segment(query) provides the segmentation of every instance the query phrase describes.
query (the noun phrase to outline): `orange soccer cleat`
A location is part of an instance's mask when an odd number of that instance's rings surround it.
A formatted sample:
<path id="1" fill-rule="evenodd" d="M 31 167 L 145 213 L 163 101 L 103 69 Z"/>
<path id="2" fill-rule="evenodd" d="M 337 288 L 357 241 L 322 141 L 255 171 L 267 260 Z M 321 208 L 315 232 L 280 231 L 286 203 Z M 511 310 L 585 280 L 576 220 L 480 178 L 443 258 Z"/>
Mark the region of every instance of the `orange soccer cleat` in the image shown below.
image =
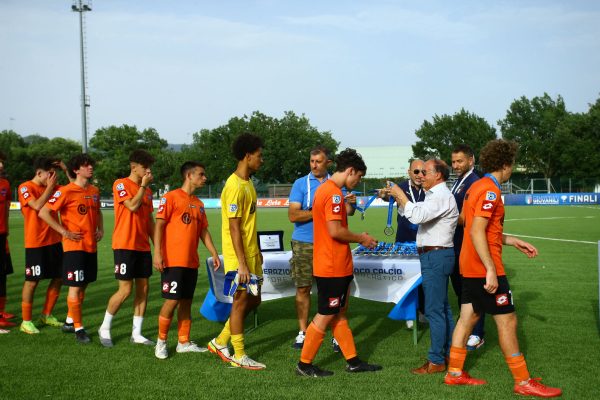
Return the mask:
<path id="1" fill-rule="evenodd" d="M 530 378 L 527 383 L 523 385 L 516 383 L 514 387 L 514 392 L 521 395 L 529 396 L 533 396 L 546 398 L 557 397 L 562 394 L 562 390 L 558 388 L 549 387 L 539 382 L 541 380 L 538 378 Z"/>
<path id="2" fill-rule="evenodd" d="M 465 371 L 462 371 L 461 375 L 457 376 L 454 376 L 449 373 L 446 374 L 444 381 L 445 384 L 450 385 L 483 385 L 488 383 L 484 380 L 473 378 Z"/>

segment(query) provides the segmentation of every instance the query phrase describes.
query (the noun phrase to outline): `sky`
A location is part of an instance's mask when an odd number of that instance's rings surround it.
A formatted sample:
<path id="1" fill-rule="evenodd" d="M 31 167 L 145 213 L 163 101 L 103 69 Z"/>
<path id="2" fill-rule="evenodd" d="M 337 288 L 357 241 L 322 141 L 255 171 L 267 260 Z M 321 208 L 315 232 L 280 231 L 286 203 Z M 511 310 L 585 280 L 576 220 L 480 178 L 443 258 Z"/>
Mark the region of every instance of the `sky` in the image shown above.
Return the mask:
<path id="1" fill-rule="evenodd" d="M 138 1 L 96 0 L 91 3 L 93 11 L 85 13 L 90 137 L 97 128 L 126 124 L 154 128 L 171 143 L 191 143 L 193 132 L 225 125 L 229 119 L 258 111 L 280 119 L 286 110 L 305 115 L 319 131 L 329 131 L 343 146 L 412 145 L 416 140 L 415 131 L 434 115 L 453 114 L 463 108 L 486 119 L 493 126 L 504 117 L 512 101 L 523 96 L 562 95 L 570 112 L 584 112 L 600 95 L 600 1 L 483 1 L 302 0 Z M 21 135 L 38 134 L 49 137 L 61 136 L 81 141 L 81 84 L 78 13 L 72 13 L 70 0 L 0 0 L 0 130 L 12 129 Z"/>

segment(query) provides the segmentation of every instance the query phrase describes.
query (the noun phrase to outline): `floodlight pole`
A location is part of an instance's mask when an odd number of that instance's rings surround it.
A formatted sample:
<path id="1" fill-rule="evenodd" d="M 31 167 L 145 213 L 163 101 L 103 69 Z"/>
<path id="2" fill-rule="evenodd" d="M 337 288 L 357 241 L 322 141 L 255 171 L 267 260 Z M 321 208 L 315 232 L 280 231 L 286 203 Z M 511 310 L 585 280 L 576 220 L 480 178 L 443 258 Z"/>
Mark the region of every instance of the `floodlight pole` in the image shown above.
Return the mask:
<path id="1" fill-rule="evenodd" d="M 73 12 L 79 12 L 80 40 L 80 53 L 81 75 L 81 102 L 82 124 L 82 152 L 87 154 L 88 148 L 88 142 L 87 138 L 88 134 L 87 119 L 87 109 L 90 105 L 86 97 L 86 87 L 87 85 L 86 78 L 85 47 L 83 17 L 83 13 L 92 10 L 89 4 L 83 4 L 83 0 L 78 0 L 77 3 L 74 3 L 71 8 Z"/>

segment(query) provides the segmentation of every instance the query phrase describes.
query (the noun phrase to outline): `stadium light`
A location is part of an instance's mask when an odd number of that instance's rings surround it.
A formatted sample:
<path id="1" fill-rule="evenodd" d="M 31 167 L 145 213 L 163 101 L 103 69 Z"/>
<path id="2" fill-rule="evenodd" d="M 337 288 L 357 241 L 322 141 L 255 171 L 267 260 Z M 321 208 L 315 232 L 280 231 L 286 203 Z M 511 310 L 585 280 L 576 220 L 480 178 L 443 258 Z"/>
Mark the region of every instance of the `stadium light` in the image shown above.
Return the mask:
<path id="1" fill-rule="evenodd" d="M 88 134 L 88 109 L 90 106 L 89 99 L 86 94 L 87 89 L 86 68 L 85 30 L 84 25 L 84 18 L 83 16 L 84 12 L 92 11 L 91 5 L 91 1 L 76 0 L 71 7 L 71 11 L 79 13 L 80 39 L 80 52 L 81 74 L 81 102 L 82 124 L 82 152 L 87 154 L 88 148 L 88 142 L 87 138 Z"/>

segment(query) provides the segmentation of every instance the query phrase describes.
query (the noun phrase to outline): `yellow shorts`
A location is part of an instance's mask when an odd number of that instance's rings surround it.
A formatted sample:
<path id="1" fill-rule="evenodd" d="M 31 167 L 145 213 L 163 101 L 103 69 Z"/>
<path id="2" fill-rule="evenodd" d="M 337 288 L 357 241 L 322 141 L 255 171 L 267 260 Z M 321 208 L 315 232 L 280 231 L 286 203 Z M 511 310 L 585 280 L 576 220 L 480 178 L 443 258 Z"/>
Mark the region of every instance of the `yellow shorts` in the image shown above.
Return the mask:
<path id="1" fill-rule="evenodd" d="M 256 254 L 255 256 L 246 259 L 246 263 L 249 269 L 250 273 L 254 274 L 258 276 L 263 276 L 263 272 L 260 254 Z M 232 271 L 237 271 L 240 264 L 236 261 L 235 263 L 230 263 L 224 262 L 224 269 L 225 273 Z"/>

